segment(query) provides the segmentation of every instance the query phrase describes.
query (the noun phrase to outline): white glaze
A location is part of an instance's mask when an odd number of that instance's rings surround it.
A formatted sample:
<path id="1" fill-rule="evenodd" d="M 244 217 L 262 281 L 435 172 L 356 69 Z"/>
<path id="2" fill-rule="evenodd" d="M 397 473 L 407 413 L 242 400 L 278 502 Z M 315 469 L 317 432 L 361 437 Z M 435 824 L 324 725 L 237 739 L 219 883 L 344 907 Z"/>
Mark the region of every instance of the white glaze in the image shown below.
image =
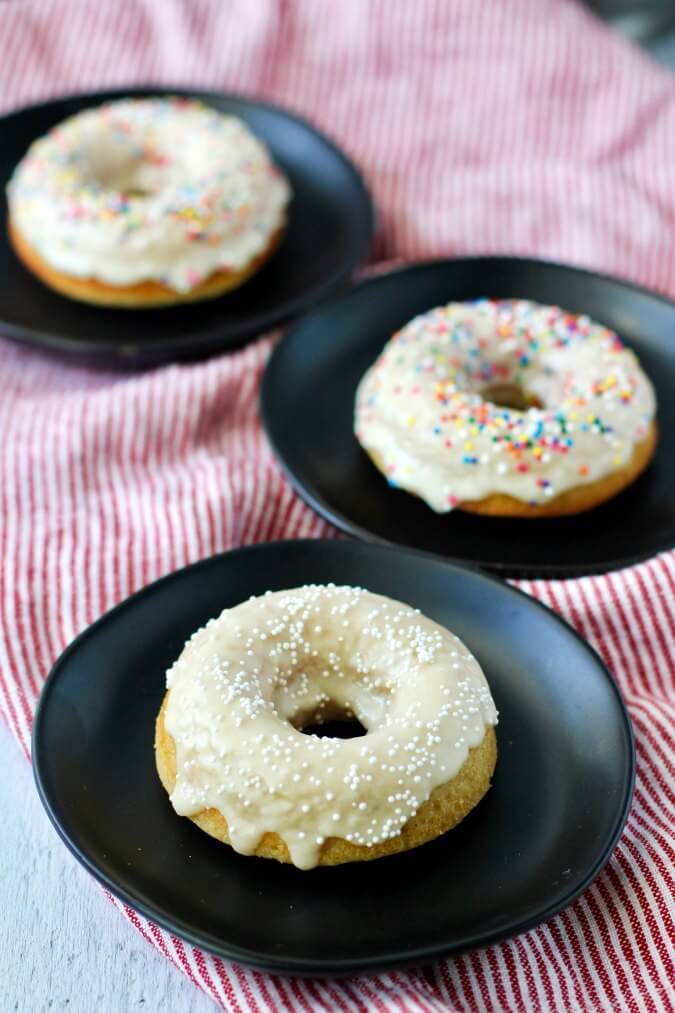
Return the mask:
<path id="1" fill-rule="evenodd" d="M 290 191 L 287 181 L 273 164 L 263 144 L 235 117 L 225 116 L 199 103 L 168 98 L 118 101 L 74 115 L 34 143 L 16 169 L 8 187 L 9 212 L 16 229 L 51 267 L 76 277 L 91 277 L 118 287 L 154 279 L 180 292 L 187 292 L 219 269 L 239 271 L 267 249 L 272 237 L 284 224 Z"/>
<path id="2" fill-rule="evenodd" d="M 497 716 L 486 680 L 476 660 L 456 636 L 405 604 L 355 588 L 326 585 L 269 593 L 226 611 L 193 636 L 167 675 L 169 695 L 164 724 L 176 747 L 177 778 L 171 801 L 178 814 L 192 816 L 206 808 L 217 808 L 226 819 L 233 848 L 251 854 L 265 832 L 275 832 L 286 842 L 294 865 L 307 870 L 317 864 L 322 843 L 330 836 L 369 846 L 396 835 L 436 787 L 452 778 Z M 355 739 L 319 738 L 299 731 L 310 715 L 330 714 L 335 707 L 355 714 L 368 733 Z"/>
<path id="3" fill-rule="evenodd" d="M 519 300 L 452 303 L 417 317 L 392 337 L 357 389 L 354 430 L 363 447 L 376 457 L 391 484 L 418 494 L 437 512 L 446 512 L 463 501 L 478 500 L 493 493 L 504 493 L 534 504 L 576 486 L 600 479 L 629 462 L 636 445 L 645 438 L 655 413 L 655 393 L 632 351 L 624 347 L 614 333 L 585 317 L 574 317 L 559 309 Z M 501 408 L 482 398 L 482 390 L 495 383 L 516 385 L 541 405 L 522 411 Z"/>

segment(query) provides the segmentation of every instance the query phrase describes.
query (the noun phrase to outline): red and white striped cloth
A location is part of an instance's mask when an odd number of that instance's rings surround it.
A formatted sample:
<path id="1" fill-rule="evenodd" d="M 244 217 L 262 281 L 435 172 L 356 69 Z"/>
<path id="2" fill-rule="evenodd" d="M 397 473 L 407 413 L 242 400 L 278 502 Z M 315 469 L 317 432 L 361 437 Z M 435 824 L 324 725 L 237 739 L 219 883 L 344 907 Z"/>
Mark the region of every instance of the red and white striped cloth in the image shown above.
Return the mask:
<path id="1" fill-rule="evenodd" d="M 0 2 L 0 101 L 5 110 L 55 94 L 150 81 L 236 90 L 266 96 L 307 116 L 335 138 L 363 169 L 380 212 L 377 258 L 483 252 L 534 254 L 604 269 L 675 296 L 675 79 L 614 36 L 571 0 L 257 0 L 118 0 L 113 4 L 66 0 Z M 26 755 L 35 703 L 49 666 L 75 634 L 120 599 L 159 575 L 216 551 L 259 540 L 332 533 L 288 488 L 262 434 L 255 398 L 271 337 L 229 357 L 129 376 L 90 371 L 0 342 L 0 545 L 0 707 Z M 675 554 L 668 553 L 623 572 L 581 580 L 520 582 L 522 587 L 560 612 L 603 654 L 627 698 L 637 737 L 638 773 L 634 805 L 620 844 L 602 875 L 569 910 L 518 938 L 427 968 L 333 982 L 277 978 L 228 964 L 190 947 L 118 904 L 139 932 L 228 1010 L 631 1010 L 673 1011 L 675 799 Z"/>

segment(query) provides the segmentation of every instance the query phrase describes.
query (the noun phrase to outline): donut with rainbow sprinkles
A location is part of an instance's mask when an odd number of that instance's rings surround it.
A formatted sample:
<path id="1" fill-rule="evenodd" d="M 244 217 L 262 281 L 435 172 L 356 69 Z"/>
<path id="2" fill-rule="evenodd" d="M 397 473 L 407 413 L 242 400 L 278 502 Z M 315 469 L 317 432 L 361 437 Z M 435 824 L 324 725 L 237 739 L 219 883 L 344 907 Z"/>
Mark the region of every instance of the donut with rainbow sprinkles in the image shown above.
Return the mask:
<path id="1" fill-rule="evenodd" d="M 482 300 L 449 303 L 414 318 L 390 339 L 357 388 L 354 430 L 360 444 L 391 485 L 421 497 L 436 512 L 443 513 L 456 508 L 484 515 L 539 518 L 576 514 L 593 508 L 625 489 L 650 463 L 657 441 L 655 391 L 635 356 L 610 329 L 584 316 L 525 300 Z"/>
<path id="2" fill-rule="evenodd" d="M 240 120 L 196 101 L 173 97 L 120 100 L 82 111 L 61 123 L 31 145 L 8 184 L 9 236 L 15 251 L 26 267 L 52 289 L 77 300 L 113 307 L 144 308 L 193 301 L 222 295 L 247 281 L 274 252 L 284 232 L 291 187 L 263 145 Z"/>

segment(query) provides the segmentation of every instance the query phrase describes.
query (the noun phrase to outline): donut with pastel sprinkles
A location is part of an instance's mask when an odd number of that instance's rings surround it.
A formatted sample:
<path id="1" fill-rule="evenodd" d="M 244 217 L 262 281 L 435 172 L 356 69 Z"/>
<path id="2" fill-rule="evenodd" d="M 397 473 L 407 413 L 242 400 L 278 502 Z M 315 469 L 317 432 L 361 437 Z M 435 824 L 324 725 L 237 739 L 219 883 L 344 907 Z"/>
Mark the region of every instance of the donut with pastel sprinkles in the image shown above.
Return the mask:
<path id="1" fill-rule="evenodd" d="M 85 110 L 62 122 L 32 144 L 14 172 L 8 187 L 9 235 L 15 251 L 26 267 L 49 286 L 71 298 L 107 306 L 142 308 L 216 297 L 244 283 L 273 253 L 285 229 L 290 186 L 260 140 L 237 117 L 226 115 L 202 103 L 169 96 L 156 98 L 124 99 Z"/>

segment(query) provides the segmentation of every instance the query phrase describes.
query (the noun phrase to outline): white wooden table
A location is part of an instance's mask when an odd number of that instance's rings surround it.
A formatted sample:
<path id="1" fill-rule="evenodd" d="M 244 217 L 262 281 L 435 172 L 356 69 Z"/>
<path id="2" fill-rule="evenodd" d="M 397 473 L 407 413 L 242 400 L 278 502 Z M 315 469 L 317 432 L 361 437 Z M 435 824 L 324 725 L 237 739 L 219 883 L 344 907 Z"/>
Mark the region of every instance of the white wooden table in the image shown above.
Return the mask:
<path id="1" fill-rule="evenodd" d="M 153 1013 L 213 1013 L 218 1007 L 145 941 L 112 906 L 96 882 L 80 867 L 56 835 L 37 797 L 29 766 L 0 718 L 0 931 L 0 1012 L 5 1013 L 37 1013 L 64 1010 L 74 1013 L 120 1013 L 137 1009 Z"/>

